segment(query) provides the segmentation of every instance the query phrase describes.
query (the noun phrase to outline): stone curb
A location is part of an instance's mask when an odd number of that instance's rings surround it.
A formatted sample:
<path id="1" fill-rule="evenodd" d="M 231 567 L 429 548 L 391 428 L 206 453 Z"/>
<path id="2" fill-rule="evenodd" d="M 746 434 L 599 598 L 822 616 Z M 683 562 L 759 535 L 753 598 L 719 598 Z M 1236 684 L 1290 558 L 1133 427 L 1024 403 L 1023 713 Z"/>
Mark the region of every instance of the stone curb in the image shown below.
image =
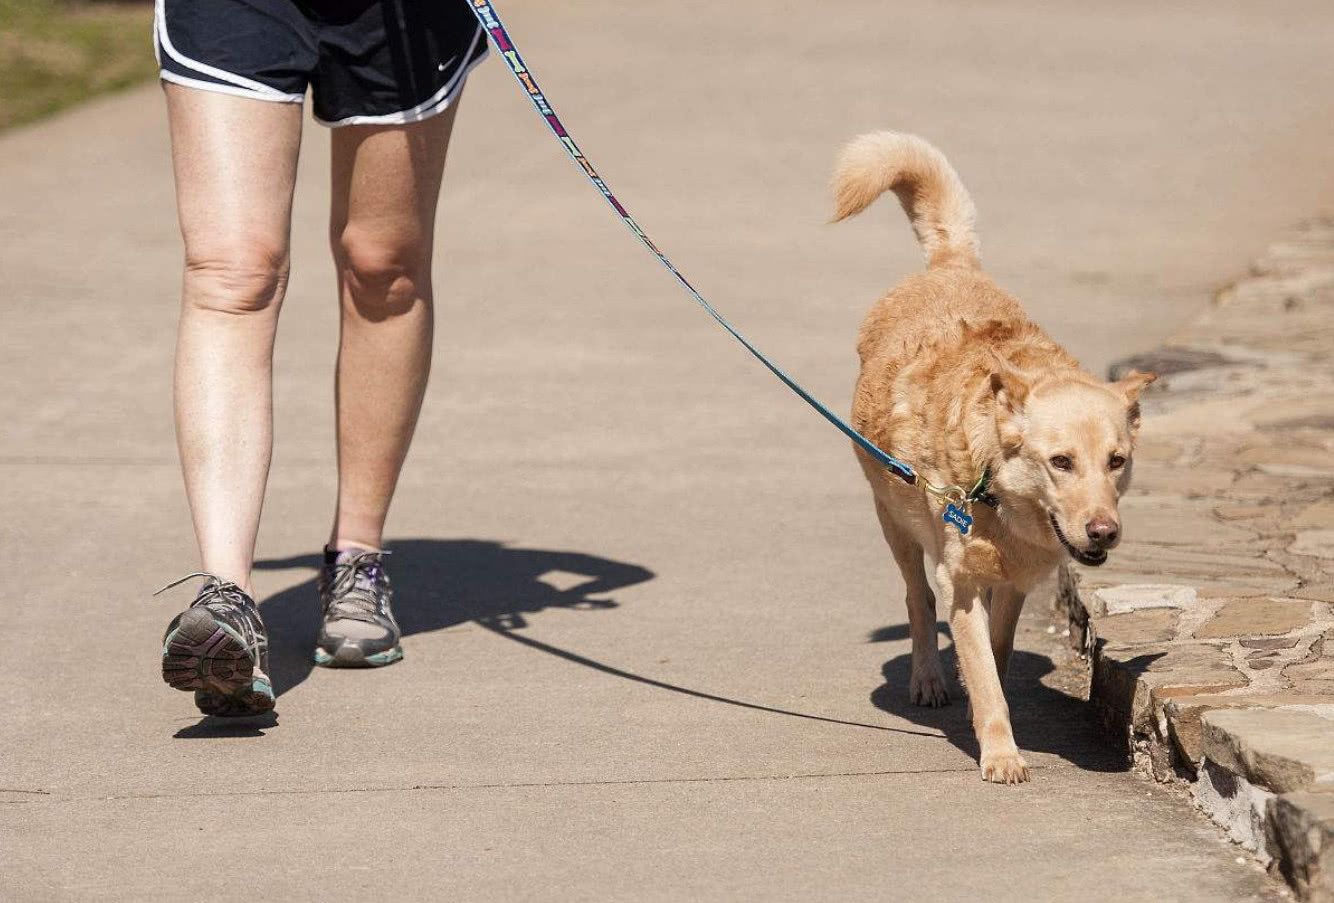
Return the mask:
<path id="1" fill-rule="evenodd" d="M 1056 604 L 1092 668 L 1090 699 L 1136 765 L 1159 780 L 1189 782 L 1194 801 L 1235 840 L 1288 880 L 1304 900 L 1334 903 L 1334 350 L 1334 221 L 1319 221 L 1274 245 L 1246 278 L 1220 292 L 1211 308 L 1159 350 L 1112 365 L 1113 378 L 1134 367 L 1159 372 L 1160 380 L 1147 395 L 1133 490 L 1121 501 L 1127 540 L 1102 569 L 1069 568 L 1061 574 Z"/>

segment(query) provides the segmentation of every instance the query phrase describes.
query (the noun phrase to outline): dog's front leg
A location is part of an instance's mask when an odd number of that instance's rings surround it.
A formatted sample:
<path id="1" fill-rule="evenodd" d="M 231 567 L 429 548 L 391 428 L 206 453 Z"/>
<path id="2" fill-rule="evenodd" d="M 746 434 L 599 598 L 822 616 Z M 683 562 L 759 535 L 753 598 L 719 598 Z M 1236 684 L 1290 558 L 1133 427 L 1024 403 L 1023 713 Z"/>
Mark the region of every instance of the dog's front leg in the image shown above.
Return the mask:
<path id="1" fill-rule="evenodd" d="M 994 587 L 989 612 L 990 639 L 993 656 L 999 677 L 1003 686 L 1013 648 L 1017 624 L 1025 601 L 1025 594 L 1008 584 Z"/>
<path id="2" fill-rule="evenodd" d="M 945 677 L 938 653 L 938 634 L 936 620 L 936 600 L 928 582 L 924 565 L 923 550 L 911 533 L 896 522 L 890 509 L 877 499 L 876 508 L 883 532 L 899 568 L 905 584 L 910 636 L 912 641 L 909 698 L 914 705 L 938 707 L 950 702 Z"/>
<path id="3" fill-rule="evenodd" d="M 1008 710 L 992 650 L 988 614 L 984 603 L 985 591 L 983 587 L 953 580 L 938 580 L 938 585 L 950 587 L 950 621 L 954 644 L 971 706 L 973 726 L 980 746 L 980 766 L 985 780 L 1003 783 L 1020 783 L 1029 780 L 1029 770 L 1014 741 Z"/>

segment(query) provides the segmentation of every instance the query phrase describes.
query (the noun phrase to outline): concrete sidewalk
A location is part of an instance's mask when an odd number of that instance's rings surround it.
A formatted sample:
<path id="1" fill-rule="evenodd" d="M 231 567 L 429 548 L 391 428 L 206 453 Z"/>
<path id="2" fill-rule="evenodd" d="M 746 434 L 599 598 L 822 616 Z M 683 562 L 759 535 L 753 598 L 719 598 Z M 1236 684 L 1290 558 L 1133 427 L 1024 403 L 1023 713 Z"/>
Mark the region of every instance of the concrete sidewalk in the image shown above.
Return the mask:
<path id="1" fill-rule="evenodd" d="M 441 209 L 437 371 L 391 524 L 407 660 L 379 673 L 312 672 L 306 660 L 316 621 L 312 557 L 324 538 L 333 498 L 331 381 L 336 325 L 325 232 L 328 139 L 309 128 L 294 220 L 293 277 L 278 343 L 276 449 L 256 582 L 275 647 L 278 719 L 240 727 L 205 722 L 156 675 L 160 632 L 188 592 L 150 600 L 150 591 L 196 565 L 171 432 L 169 377 L 180 261 L 161 101 L 151 86 L 0 138 L 0 423 L 0 565 L 5 572 L 0 698 L 0 899 L 139 900 L 252 896 L 260 898 L 585 899 L 1267 900 L 1281 891 L 1170 795 L 1121 771 L 1064 681 L 1062 645 L 1029 622 L 1011 688 L 1017 734 L 1036 779 L 1020 789 L 981 783 L 962 704 L 932 714 L 906 705 L 907 645 L 902 593 L 847 443 L 728 342 L 607 214 L 494 61 L 476 70 L 464 102 Z M 944 3 L 894 12 L 857 0 L 828 20 L 774 4 L 542 4 L 517 0 L 501 9 L 571 129 L 654 238 L 745 331 L 837 409 L 847 408 L 860 313 L 919 259 L 905 221 L 887 205 L 860 222 L 827 228 L 826 174 L 836 146 L 861 130 L 898 126 L 932 138 L 956 161 L 977 201 L 989 269 L 1092 368 L 1160 342 L 1278 230 L 1334 200 L 1334 95 L 1328 90 L 1334 11 L 1325 3 L 1118 4 Z"/>

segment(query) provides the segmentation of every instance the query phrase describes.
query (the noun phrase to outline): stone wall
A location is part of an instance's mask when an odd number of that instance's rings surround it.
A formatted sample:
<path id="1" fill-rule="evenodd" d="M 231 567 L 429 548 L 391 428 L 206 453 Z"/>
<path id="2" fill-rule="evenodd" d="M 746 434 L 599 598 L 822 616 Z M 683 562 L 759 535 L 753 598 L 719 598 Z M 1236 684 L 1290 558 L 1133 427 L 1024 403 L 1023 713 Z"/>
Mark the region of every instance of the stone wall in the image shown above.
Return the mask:
<path id="1" fill-rule="evenodd" d="M 1247 277 L 1220 293 L 1208 311 L 1158 351 L 1116 364 L 1113 378 L 1135 366 L 1161 375 L 1144 400 L 1145 415 L 1131 492 L 1121 501 L 1126 540 L 1103 569 L 1072 568 L 1062 576 L 1058 606 L 1071 625 L 1072 640 L 1090 656 L 1092 702 L 1129 757 L 1160 780 L 1190 781 L 1195 801 L 1237 841 L 1284 875 L 1306 900 L 1334 901 L 1334 457 L 1334 221 L 1312 223 L 1270 250 Z"/>

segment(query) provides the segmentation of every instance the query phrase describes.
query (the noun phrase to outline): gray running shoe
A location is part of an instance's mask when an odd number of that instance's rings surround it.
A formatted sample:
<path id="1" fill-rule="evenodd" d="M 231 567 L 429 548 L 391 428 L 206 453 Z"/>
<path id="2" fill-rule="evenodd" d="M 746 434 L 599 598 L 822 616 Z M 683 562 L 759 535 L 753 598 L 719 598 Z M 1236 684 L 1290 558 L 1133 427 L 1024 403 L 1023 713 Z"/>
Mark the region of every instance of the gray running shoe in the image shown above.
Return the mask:
<path id="1" fill-rule="evenodd" d="M 337 552 L 326 548 L 324 566 L 319 577 L 318 588 L 323 610 L 323 622 L 314 656 L 315 664 L 330 667 L 376 667 L 390 664 L 402 658 L 401 631 L 391 612 L 392 588 L 381 559 L 387 552 L 353 549 Z"/>
<path id="2" fill-rule="evenodd" d="M 162 663 L 163 679 L 174 688 L 195 692 L 195 703 L 204 715 L 239 716 L 260 714 L 273 710 L 275 698 L 268 675 L 267 637 L 256 603 L 235 584 L 206 573 L 193 573 L 162 588 L 158 593 L 195 577 L 207 578 L 192 605 L 170 622 L 163 640 Z"/>

